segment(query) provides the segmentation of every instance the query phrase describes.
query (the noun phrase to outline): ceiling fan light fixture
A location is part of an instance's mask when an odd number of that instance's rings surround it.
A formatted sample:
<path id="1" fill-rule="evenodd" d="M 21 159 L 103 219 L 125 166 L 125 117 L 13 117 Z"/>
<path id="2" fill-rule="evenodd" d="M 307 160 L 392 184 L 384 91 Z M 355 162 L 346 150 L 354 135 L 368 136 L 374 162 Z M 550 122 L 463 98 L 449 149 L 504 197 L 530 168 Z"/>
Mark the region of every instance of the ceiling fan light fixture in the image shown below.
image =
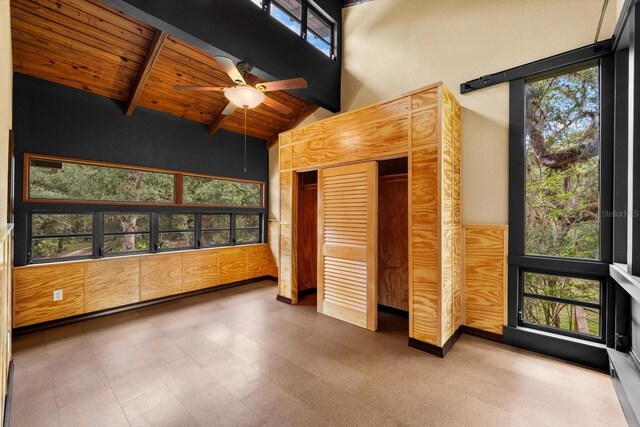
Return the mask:
<path id="1" fill-rule="evenodd" d="M 265 98 L 265 94 L 261 91 L 249 85 L 240 85 L 235 87 L 227 88 L 224 92 L 225 97 L 236 106 L 247 109 L 249 108 L 253 108 L 261 104 Z"/>

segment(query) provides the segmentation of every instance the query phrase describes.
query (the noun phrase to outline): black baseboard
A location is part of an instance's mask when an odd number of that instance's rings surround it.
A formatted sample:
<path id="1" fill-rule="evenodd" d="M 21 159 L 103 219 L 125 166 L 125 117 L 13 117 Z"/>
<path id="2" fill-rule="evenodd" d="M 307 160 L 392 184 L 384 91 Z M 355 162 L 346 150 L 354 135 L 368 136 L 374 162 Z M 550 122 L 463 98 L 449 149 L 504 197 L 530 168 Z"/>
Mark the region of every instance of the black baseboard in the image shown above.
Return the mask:
<path id="1" fill-rule="evenodd" d="M 313 294 L 317 294 L 317 288 L 309 288 L 307 289 L 299 290 L 298 293 L 298 297 L 299 299 L 305 296 Z"/>
<path id="2" fill-rule="evenodd" d="M 460 326 L 449 339 L 445 343 L 442 347 L 427 343 L 410 337 L 408 342 L 409 346 L 435 355 L 439 357 L 444 358 L 462 334 L 463 330 Z"/>
<path id="3" fill-rule="evenodd" d="M 503 331 L 504 331 L 503 340 L 505 344 L 565 360 L 606 372 L 609 370 L 609 358 L 605 346 L 568 338 L 562 338 L 549 334 L 525 328 L 517 328 L 508 326 L 504 326 Z"/>
<path id="4" fill-rule="evenodd" d="M 110 315 L 154 305 L 211 292 L 215 292 L 264 280 L 273 280 L 271 276 L 261 276 L 261 277 L 245 280 L 194 291 L 187 292 L 151 300 L 131 304 L 80 315 L 73 316 L 32 325 L 15 328 L 13 330 L 13 335 L 18 336 L 83 321 Z"/>
<path id="5" fill-rule="evenodd" d="M 474 336 L 488 340 L 500 343 L 504 343 L 503 335 L 491 332 L 486 331 L 468 326 L 464 325 L 462 327 L 463 333 Z"/>
<path id="6" fill-rule="evenodd" d="M 291 298 L 285 297 L 281 295 L 277 295 L 276 298 L 276 300 L 287 304 L 292 304 L 292 302 Z"/>
<path id="7" fill-rule="evenodd" d="M 10 416 L 12 401 L 13 390 L 14 376 L 14 363 L 12 359 L 9 364 L 8 370 L 7 387 L 7 393 L 5 397 L 5 402 L 3 418 L 3 426 L 10 426 Z"/>
<path id="8" fill-rule="evenodd" d="M 379 311 L 395 315 L 406 318 L 410 317 L 408 311 L 400 309 L 393 307 L 387 306 L 380 304 L 378 304 L 378 309 Z"/>
<path id="9" fill-rule="evenodd" d="M 630 353 L 622 353 L 612 348 L 607 349 L 610 360 L 610 375 L 620 403 L 627 422 L 631 426 L 640 426 L 640 374 Z"/>

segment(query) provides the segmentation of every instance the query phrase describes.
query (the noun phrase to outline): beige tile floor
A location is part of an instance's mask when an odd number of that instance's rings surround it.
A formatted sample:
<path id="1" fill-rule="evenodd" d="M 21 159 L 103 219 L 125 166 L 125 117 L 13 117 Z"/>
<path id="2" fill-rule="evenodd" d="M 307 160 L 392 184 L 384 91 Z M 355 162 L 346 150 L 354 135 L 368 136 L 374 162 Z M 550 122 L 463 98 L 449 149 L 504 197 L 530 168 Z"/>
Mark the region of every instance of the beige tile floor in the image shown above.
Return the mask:
<path id="1" fill-rule="evenodd" d="M 314 305 L 291 306 L 275 301 L 275 283 L 267 281 L 206 294 L 19 337 L 14 342 L 15 380 L 11 427 L 64 426 L 314 426 L 401 425 L 432 426 L 599 426 L 626 425 L 610 380 L 605 374 L 469 336 L 462 336 L 444 360 L 407 347 L 407 319 L 380 313 L 380 332 L 370 332 L 316 313 Z"/>

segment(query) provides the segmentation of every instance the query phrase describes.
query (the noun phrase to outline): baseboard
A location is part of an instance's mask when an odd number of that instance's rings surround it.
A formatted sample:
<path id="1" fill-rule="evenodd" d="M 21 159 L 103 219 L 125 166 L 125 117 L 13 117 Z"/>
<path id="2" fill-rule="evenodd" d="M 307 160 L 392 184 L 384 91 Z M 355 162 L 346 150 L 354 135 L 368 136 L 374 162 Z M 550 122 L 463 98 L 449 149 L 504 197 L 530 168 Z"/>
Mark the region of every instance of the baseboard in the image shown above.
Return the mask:
<path id="1" fill-rule="evenodd" d="M 298 293 L 298 297 L 299 299 L 305 296 L 313 294 L 317 294 L 317 288 L 310 288 L 308 289 L 299 290 Z"/>
<path id="2" fill-rule="evenodd" d="M 463 333 L 474 336 L 488 340 L 500 343 L 504 343 L 503 335 L 499 334 L 468 326 L 464 325 L 462 327 Z"/>
<path id="3" fill-rule="evenodd" d="M 7 387 L 7 393 L 5 397 L 5 402 L 3 418 L 3 426 L 10 426 L 10 417 L 12 401 L 13 390 L 14 374 L 14 363 L 12 359 L 9 364 L 8 370 Z"/>
<path id="4" fill-rule="evenodd" d="M 610 375 L 620 403 L 627 422 L 631 426 L 640 426 L 640 373 L 637 369 L 634 362 L 629 354 L 620 352 L 614 349 L 607 349 L 610 362 Z"/>
<path id="5" fill-rule="evenodd" d="M 605 372 L 609 371 L 609 358 L 606 347 L 602 344 L 591 343 L 571 338 L 563 337 L 539 331 L 526 328 L 520 328 L 505 326 L 503 328 L 504 333 L 503 338 L 505 344 L 542 354 L 554 357 L 589 367 Z"/>
<path id="6" fill-rule="evenodd" d="M 262 276 L 260 277 L 207 288 L 178 294 L 141 302 L 126 305 L 89 313 L 64 318 L 36 324 L 15 328 L 13 330 L 13 335 L 18 336 L 78 322 L 110 315 L 132 310 L 163 303 L 206 293 L 215 292 L 264 280 L 272 280 L 270 276 Z"/>
<path id="7" fill-rule="evenodd" d="M 378 304 L 378 309 L 379 311 L 395 315 L 406 318 L 410 317 L 408 311 L 380 304 Z"/>
<path id="8" fill-rule="evenodd" d="M 281 295 L 277 295 L 276 298 L 276 300 L 287 304 L 292 304 L 292 302 L 291 298 L 285 297 Z"/>
<path id="9" fill-rule="evenodd" d="M 442 347 L 427 343 L 410 337 L 408 342 L 409 346 L 426 352 L 435 355 L 439 357 L 444 358 L 451 349 L 455 343 L 461 335 L 463 331 L 462 327 L 459 327 L 449 339 L 445 343 Z"/>

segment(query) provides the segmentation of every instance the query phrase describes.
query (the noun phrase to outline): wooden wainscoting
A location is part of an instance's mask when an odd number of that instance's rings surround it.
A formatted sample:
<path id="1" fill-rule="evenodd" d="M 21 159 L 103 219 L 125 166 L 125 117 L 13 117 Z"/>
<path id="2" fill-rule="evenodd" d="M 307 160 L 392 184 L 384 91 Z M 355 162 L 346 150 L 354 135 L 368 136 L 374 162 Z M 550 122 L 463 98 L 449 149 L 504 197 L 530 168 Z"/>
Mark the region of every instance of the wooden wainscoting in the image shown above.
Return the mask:
<path id="1" fill-rule="evenodd" d="M 275 267 L 267 244 L 263 244 L 205 249 L 156 254 L 146 254 L 77 261 L 30 265 L 13 269 L 13 327 L 20 327 L 116 307 L 153 299 L 269 275 Z M 63 290 L 63 300 L 53 301 L 54 290 Z"/>
<path id="2" fill-rule="evenodd" d="M 502 335 L 505 321 L 507 294 L 507 245 L 508 225 L 463 225 L 463 232 L 464 313 L 466 326 Z"/>

